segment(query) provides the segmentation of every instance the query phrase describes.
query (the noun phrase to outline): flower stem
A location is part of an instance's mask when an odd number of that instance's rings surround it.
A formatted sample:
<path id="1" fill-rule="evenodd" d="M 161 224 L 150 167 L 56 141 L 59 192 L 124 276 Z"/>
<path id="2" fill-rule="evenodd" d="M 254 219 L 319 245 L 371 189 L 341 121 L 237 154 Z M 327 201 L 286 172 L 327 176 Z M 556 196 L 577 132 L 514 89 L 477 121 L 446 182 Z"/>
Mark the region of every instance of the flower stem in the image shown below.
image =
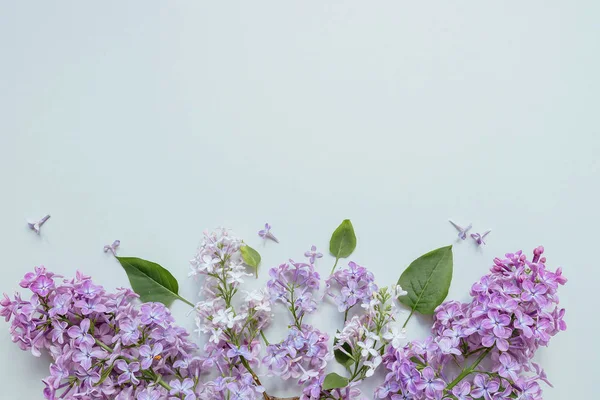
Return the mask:
<path id="1" fill-rule="evenodd" d="M 260 334 L 261 336 L 267 346 L 271 345 L 270 344 L 265 335 L 263 331 L 261 329 Z"/>
<path id="2" fill-rule="evenodd" d="M 403 325 L 402 328 L 405 328 L 407 325 L 410 319 L 414 313 L 415 309 L 413 308 L 410 313 Z"/>
<path id="3" fill-rule="evenodd" d="M 475 369 L 481 362 L 490 352 L 493 348 L 487 348 L 471 365 L 463 369 L 463 371 L 445 388 L 449 391 L 461 381 L 468 375 L 475 371 Z"/>
<path id="4" fill-rule="evenodd" d="M 242 363 L 247 370 L 251 375 L 257 386 L 262 386 L 262 384 L 259 379 L 255 372 L 253 371 L 248 362 L 244 357 L 240 356 L 240 359 Z M 266 400 L 271 400 L 271 397 L 265 392 L 263 392 L 263 398 Z"/>
<path id="5" fill-rule="evenodd" d="M 330 274 L 331 275 L 333 274 L 338 263 L 339 259 L 339 257 L 336 257 L 336 259 Z"/>

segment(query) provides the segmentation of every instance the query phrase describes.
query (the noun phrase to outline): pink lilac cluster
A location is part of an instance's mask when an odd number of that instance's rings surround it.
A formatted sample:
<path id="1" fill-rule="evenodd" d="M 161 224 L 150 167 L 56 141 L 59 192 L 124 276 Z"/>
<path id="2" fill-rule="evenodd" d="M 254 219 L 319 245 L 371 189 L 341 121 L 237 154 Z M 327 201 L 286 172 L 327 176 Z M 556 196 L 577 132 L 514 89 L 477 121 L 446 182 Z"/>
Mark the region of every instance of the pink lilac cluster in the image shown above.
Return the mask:
<path id="1" fill-rule="evenodd" d="M 563 319 L 565 311 L 558 307 L 557 288 L 567 282 L 559 268 L 554 272 L 547 269 L 542 247 L 537 247 L 531 261 L 521 252 L 506 254 L 504 259 L 496 258 L 489 274 L 484 276 L 471 287 L 471 303 L 446 302 L 436 309 L 432 336 L 423 341 L 416 341 L 402 348 L 389 347 L 383 361 L 389 371 L 383 385 L 377 389 L 377 396 L 381 399 L 458 399 L 513 400 L 542 400 L 541 381 L 549 383 L 543 370 L 531 361 L 538 347 L 548 345 L 550 338 L 567 327 Z M 463 370 L 453 368 L 455 363 L 463 363 Z"/>
<path id="2" fill-rule="evenodd" d="M 204 346 L 201 364 L 203 369 L 218 372 L 218 376 L 203 385 L 208 399 L 232 399 L 247 400 L 263 398 L 264 389 L 253 371 L 259 364 L 260 342 L 257 338 L 272 320 L 271 298 L 265 289 L 246 293 L 241 307 L 235 307 L 234 298 L 238 295 L 243 278 L 252 274 L 247 273 L 240 252 L 243 242 L 224 228 L 210 233 L 206 232 L 195 257 L 191 262 L 192 270 L 191 275 L 204 275 L 202 295 L 203 299 L 196 304 L 196 324 L 200 333 L 209 335 L 208 341 Z"/>
<path id="3" fill-rule="evenodd" d="M 29 350 L 36 356 L 40 356 L 43 349 L 49 353 L 53 361 L 50 367 L 50 375 L 42 381 L 45 385 L 44 396 L 48 399 L 134 399 L 143 400 L 178 399 L 193 400 L 200 397 L 202 389 L 197 383 L 202 368 L 198 357 L 193 356 L 197 347 L 189 341 L 185 330 L 175 325 L 169 310 L 162 303 L 146 303 L 139 307 L 135 301 L 138 296 L 129 289 L 120 289 L 115 293 L 108 293 L 100 286 L 94 284 L 90 278 L 78 272 L 74 279 L 63 279 L 42 267 L 36 267 L 34 272 L 26 274 L 20 285 L 34 293 L 29 300 L 25 300 L 18 294 L 12 299 L 5 295 L 0 302 L 0 315 L 11 321 L 11 338 L 24 350 Z"/>
<path id="4" fill-rule="evenodd" d="M 357 304 L 368 304 L 377 290 L 377 286 L 374 282 L 374 275 L 365 268 L 353 262 L 349 262 L 348 268 L 336 271 L 326 281 L 326 293 L 333 298 L 340 312 L 347 311 Z"/>

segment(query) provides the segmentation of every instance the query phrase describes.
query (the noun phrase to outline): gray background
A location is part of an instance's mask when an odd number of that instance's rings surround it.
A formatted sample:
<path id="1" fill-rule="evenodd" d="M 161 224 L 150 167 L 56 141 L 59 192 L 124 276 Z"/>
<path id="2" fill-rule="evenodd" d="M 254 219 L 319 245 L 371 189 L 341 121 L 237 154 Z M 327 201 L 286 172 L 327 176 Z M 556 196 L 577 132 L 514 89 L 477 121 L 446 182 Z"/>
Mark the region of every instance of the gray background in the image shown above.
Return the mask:
<path id="1" fill-rule="evenodd" d="M 23 274 L 39 263 L 67 276 L 80 269 L 111 289 L 128 283 L 116 262 L 102 252 L 102 245 L 121 238 L 123 254 L 155 260 L 173 271 L 181 282 L 183 295 L 194 300 L 199 286 L 186 278 L 188 262 L 205 228 L 227 225 L 263 253 L 263 271 L 291 257 L 298 259 L 312 243 L 325 250 L 331 232 L 343 218 L 352 218 L 360 241 L 353 259 L 373 270 L 380 285 L 393 283 L 410 261 L 426 251 L 453 242 L 456 237 L 446 218 L 474 223 L 476 230 L 493 229 L 487 248 L 477 249 L 470 241 L 455 245 L 455 278 L 448 298 L 466 300 L 470 284 L 486 272 L 494 256 L 544 243 L 550 266 L 563 266 L 570 283 L 560 292 L 569 328 L 538 354 L 556 388 L 546 390 L 545 400 L 578 399 L 591 395 L 598 371 L 597 322 L 598 263 L 596 258 L 599 192 L 598 47 L 600 6 L 595 1 L 417 2 L 297 1 L 209 2 L 2 2 L 0 13 L 0 183 L 0 239 L 2 250 L 0 291 L 12 292 Z M 11 344 L 6 323 L 0 330 L 0 375 L 3 379 L 2 399 L 41 399 L 41 378 L 48 374 L 48 365 Z M 342 323 L 336 313 L 326 306 L 314 323 L 331 332 Z M 282 243 L 262 245 L 255 233 L 268 219 Z M 25 228 L 25 220 L 46 214 L 53 214 L 39 238 Z M 424 337 L 431 320 L 417 317 L 408 330 L 411 338 Z M 194 327 L 184 303 L 173 308 L 182 326 Z M 326 275 L 334 260 L 325 256 L 319 266 Z M 285 386 L 270 380 L 268 387 L 274 393 Z M 274 339 L 281 336 L 283 327 L 267 332 Z M 278 393 L 295 393 L 294 386 Z"/>

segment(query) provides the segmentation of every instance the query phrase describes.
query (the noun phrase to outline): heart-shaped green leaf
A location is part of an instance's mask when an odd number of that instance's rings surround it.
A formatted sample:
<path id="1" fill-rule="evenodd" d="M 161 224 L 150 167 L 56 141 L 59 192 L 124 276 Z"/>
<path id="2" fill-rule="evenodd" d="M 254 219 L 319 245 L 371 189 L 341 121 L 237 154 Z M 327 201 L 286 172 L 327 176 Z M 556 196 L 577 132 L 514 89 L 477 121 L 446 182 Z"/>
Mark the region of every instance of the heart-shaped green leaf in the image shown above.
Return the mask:
<path id="1" fill-rule="evenodd" d="M 179 299 L 193 307 L 192 303 L 178 295 L 178 282 L 169 271 L 158 264 L 138 258 L 132 257 L 116 257 L 124 269 L 129 279 L 132 289 L 139 295 L 142 302 L 160 302 L 169 307 L 175 299 Z"/>
<path id="2" fill-rule="evenodd" d="M 442 303 L 446 297 L 451 283 L 453 270 L 453 263 L 452 246 L 447 246 L 432 251 L 420 257 L 411 263 L 407 269 L 402 273 L 398 283 L 408 294 L 399 298 L 399 301 L 411 308 L 411 316 L 414 311 L 427 315 L 433 314 L 436 307 Z"/>
<path id="3" fill-rule="evenodd" d="M 259 253 L 254 249 L 247 245 L 243 245 L 240 250 L 244 263 L 253 268 L 255 272 L 257 279 L 258 277 L 258 267 L 261 261 L 261 257 Z"/>
<path id="4" fill-rule="evenodd" d="M 335 373 L 329 373 L 325 378 L 323 382 L 322 389 L 324 390 L 328 390 L 346 387 L 349 383 L 348 379 L 339 375 Z"/>

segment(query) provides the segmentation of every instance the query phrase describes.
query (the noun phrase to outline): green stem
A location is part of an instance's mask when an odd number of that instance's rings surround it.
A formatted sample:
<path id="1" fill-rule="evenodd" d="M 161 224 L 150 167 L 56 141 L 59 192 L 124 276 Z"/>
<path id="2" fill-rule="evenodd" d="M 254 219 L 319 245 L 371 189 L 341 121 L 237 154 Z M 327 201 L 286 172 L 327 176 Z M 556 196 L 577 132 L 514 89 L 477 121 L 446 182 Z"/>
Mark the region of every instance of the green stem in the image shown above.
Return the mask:
<path id="1" fill-rule="evenodd" d="M 414 313 L 415 309 L 413 308 L 410 313 L 403 325 L 402 328 L 405 328 L 407 325 L 410 319 Z"/>
<path id="2" fill-rule="evenodd" d="M 339 257 L 336 257 L 336 259 L 330 274 L 331 276 L 334 272 L 336 267 L 339 260 Z"/>
<path id="3" fill-rule="evenodd" d="M 261 336 L 267 346 L 271 345 L 270 344 L 265 335 L 263 331 L 261 329 L 260 334 Z"/>
<path id="4" fill-rule="evenodd" d="M 164 388 L 169 391 L 172 389 L 169 384 L 168 384 L 163 380 L 161 375 L 155 373 L 156 377 L 156 382 Z"/>
<path id="5" fill-rule="evenodd" d="M 481 362 L 490 352 L 492 348 L 488 348 L 481 354 L 479 356 L 471 365 L 463 370 L 445 389 L 449 391 L 461 381 L 468 375 L 472 373 L 475 369 Z"/>
<path id="6" fill-rule="evenodd" d="M 192 308 L 196 306 L 195 305 L 186 299 L 178 295 L 177 296 L 178 298 L 185 303 L 192 307 Z"/>
<path id="7" fill-rule="evenodd" d="M 97 345 L 98 345 L 106 351 L 110 353 L 113 353 L 113 349 L 103 343 L 96 338 L 94 338 L 95 341 Z"/>

